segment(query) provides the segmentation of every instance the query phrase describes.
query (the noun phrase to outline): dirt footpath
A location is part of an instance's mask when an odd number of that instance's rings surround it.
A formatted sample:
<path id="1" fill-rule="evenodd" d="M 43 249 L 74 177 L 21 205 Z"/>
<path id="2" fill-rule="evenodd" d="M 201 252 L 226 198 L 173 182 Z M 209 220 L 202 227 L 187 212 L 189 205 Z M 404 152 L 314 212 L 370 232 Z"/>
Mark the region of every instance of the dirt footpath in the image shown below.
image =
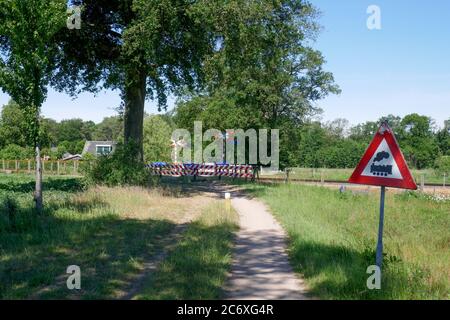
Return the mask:
<path id="1" fill-rule="evenodd" d="M 247 198 L 242 195 L 236 195 L 232 195 L 232 205 L 238 213 L 240 218 L 240 230 L 237 235 L 236 246 L 234 250 L 232 270 L 225 288 L 225 295 L 227 299 L 277 299 L 300 300 L 309 299 L 305 296 L 306 290 L 302 280 L 295 275 L 289 263 L 286 251 L 286 236 L 283 229 L 268 211 L 264 204 L 256 200 Z"/>
<path id="2" fill-rule="evenodd" d="M 189 194 L 199 194 L 216 198 L 223 199 L 225 192 L 231 192 L 232 205 L 239 215 L 240 223 L 240 229 L 237 233 L 233 253 L 233 259 L 231 271 L 224 287 L 225 299 L 247 299 L 251 300 L 260 299 L 264 300 L 268 299 L 303 300 L 311 298 L 306 296 L 307 291 L 303 282 L 293 271 L 288 259 L 286 241 L 287 237 L 284 231 L 263 203 L 255 199 L 251 199 L 239 186 L 228 185 L 217 181 L 204 182 L 199 181 L 194 184 L 183 185 L 182 191 Z"/>

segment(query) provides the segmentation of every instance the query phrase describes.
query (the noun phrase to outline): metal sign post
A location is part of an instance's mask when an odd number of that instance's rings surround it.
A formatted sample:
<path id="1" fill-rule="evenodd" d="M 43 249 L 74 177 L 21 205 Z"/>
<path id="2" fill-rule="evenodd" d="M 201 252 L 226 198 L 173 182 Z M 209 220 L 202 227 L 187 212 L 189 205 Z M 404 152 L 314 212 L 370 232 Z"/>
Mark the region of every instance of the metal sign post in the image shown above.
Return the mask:
<path id="1" fill-rule="evenodd" d="M 384 217 L 385 199 L 386 187 L 382 185 L 381 189 L 380 204 L 380 213 L 379 222 L 378 239 L 376 253 L 376 264 L 380 269 L 380 271 L 382 267 L 383 253 L 383 235 Z"/>
<path id="2" fill-rule="evenodd" d="M 417 190 L 417 186 L 402 153 L 392 130 L 387 123 L 382 123 L 380 127 L 349 180 L 349 183 L 379 186 L 381 187 L 380 204 L 380 211 L 378 237 L 376 252 L 376 265 L 379 269 L 380 275 L 383 261 L 383 234 L 385 203 L 386 187 L 415 190 Z M 425 182 L 422 176 L 422 187 Z"/>

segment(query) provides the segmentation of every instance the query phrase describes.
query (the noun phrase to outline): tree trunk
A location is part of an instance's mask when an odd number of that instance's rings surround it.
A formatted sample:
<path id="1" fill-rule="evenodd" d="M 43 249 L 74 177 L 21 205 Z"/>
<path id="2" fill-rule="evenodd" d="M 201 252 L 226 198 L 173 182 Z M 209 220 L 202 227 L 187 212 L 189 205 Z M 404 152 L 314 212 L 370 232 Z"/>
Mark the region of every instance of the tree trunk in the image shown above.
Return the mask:
<path id="1" fill-rule="evenodd" d="M 42 185 L 42 165 L 41 158 L 40 149 L 39 145 L 36 145 L 36 173 L 35 192 L 34 196 L 36 212 L 41 213 L 42 213 L 43 206 Z"/>
<path id="2" fill-rule="evenodd" d="M 127 72 L 127 83 L 124 94 L 125 105 L 124 116 L 124 139 L 125 143 L 134 143 L 138 146 L 136 158 L 143 161 L 143 126 L 144 110 L 146 91 L 146 72 L 138 71 L 136 72 Z"/>

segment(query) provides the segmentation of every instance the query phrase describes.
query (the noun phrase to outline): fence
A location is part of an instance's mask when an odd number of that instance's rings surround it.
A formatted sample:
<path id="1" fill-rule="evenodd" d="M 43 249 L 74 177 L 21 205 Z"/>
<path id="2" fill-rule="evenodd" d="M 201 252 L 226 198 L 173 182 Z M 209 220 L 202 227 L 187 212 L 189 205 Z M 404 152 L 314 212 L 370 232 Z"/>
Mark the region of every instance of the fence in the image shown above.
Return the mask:
<path id="1" fill-rule="evenodd" d="M 66 161 L 50 160 L 42 160 L 42 167 L 43 173 L 53 175 L 73 175 L 77 176 L 82 174 L 80 169 L 85 165 L 89 165 L 90 163 L 77 160 Z M 1 172 L 8 173 L 33 173 L 36 167 L 36 162 L 33 160 L 8 160 L 2 159 L 0 163 L 0 168 Z"/>
<path id="2" fill-rule="evenodd" d="M 179 164 L 167 164 L 163 165 L 155 164 L 146 165 L 152 174 L 163 176 L 217 176 L 255 178 L 255 167 L 250 165 L 235 165 Z M 302 180 L 318 182 L 334 181 L 345 182 L 349 178 L 354 169 L 303 168 L 288 168 L 283 171 L 270 171 L 261 167 L 260 175 L 276 179 L 285 180 Z M 90 161 L 74 160 L 65 161 L 59 160 L 42 160 L 43 173 L 53 175 L 73 175 L 78 176 L 83 174 L 83 167 L 90 166 Z M 418 186 L 428 185 L 450 187 L 450 176 L 447 174 L 442 174 L 430 169 L 424 170 L 412 170 L 412 173 Z M 0 171 L 6 173 L 33 173 L 36 165 L 34 160 L 12 160 L 0 159 Z"/>
<path id="3" fill-rule="evenodd" d="M 281 172 L 277 173 L 275 172 L 267 174 L 263 169 L 261 172 L 261 176 L 271 178 L 287 180 L 303 180 L 317 182 L 346 182 L 355 169 L 341 169 L 319 168 L 300 168 L 296 167 L 294 168 L 288 168 Z M 418 170 L 413 169 L 411 172 L 418 186 L 425 186 L 425 185 L 450 187 L 450 178 L 448 174 L 440 173 L 432 169 Z"/>

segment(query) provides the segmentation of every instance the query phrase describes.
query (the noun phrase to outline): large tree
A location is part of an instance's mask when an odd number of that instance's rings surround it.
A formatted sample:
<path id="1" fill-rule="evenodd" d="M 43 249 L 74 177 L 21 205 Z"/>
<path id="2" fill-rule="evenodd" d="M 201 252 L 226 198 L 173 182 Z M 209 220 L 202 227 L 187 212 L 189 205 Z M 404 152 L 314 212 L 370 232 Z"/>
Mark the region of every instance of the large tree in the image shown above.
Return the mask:
<path id="1" fill-rule="evenodd" d="M 305 45 L 317 28 L 314 22 L 315 10 L 307 1 L 297 0 L 260 1 L 252 0 L 72 0 L 70 4 L 82 6 L 81 29 L 70 33 L 62 32 L 59 40 L 64 52 L 59 65 L 59 77 L 54 83 L 62 90 L 67 90 L 74 94 L 80 90 L 95 91 L 102 87 L 120 90 L 123 98 L 124 132 L 125 142 L 133 141 L 139 145 L 138 157 L 142 158 L 142 147 L 144 104 L 147 98 L 156 99 L 161 107 L 165 107 L 168 94 L 183 94 L 187 92 L 210 92 L 229 82 L 225 96 L 233 95 L 232 87 L 241 92 L 240 101 L 259 106 L 258 114 L 273 120 L 285 114 L 297 117 L 313 107 L 311 103 L 333 89 L 331 75 L 321 70 L 323 59 L 320 53 Z M 239 71 L 239 79 L 232 78 Z M 207 79 L 208 86 L 202 86 Z"/>
<path id="2" fill-rule="evenodd" d="M 338 93 L 339 89 L 335 84 L 332 74 L 323 70 L 324 59 L 321 53 L 313 48 L 313 44 L 320 28 L 317 23 L 317 11 L 308 1 L 242 1 L 240 6 L 230 6 L 222 13 L 220 30 L 221 38 L 212 56 L 205 64 L 205 75 L 207 86 L 202 92 L 189 94 L 177 105 L 176 122 L 185 126 L 195 120 L 202 120 L 206 126 L 220 129 L 235 128 L 280 128 L 280 167 L 295 164 L 298 151 L 299 132 L 292 129 L 298 128 L 310 117 L 320 112 L 315 102 L 331 93 Z"/>
<path id="3" fill-rule="evenodd" d="M 55 82 L 56 87 L 74 94 L 82 90 L 96 91 L 102 88 L 119 89 L 123 98 L 124 138 L 126 143 L 134 141 L 139 147 L 137 157 L 142 158 L 144 103 L 147 98 L 156 99 L 161 107 L 166 105 L 167 95 L 178 88 L 185 87 L 194 88 L 201 78 L 203 59 L 212 49 L 216 39 L 211 24 L 211 6 L 219 1 L 157 0 L 72 0 L 71 5 L 81 6 L 81 29 L 68 33 L 63 31 L 59 35 L 59 41 L 65 52 L 59 62 L 59 75 Z M 214 13 L 219 14 L 220 5 Z"/>
<path id="4" fill-rule="evenodd" d="M 234 102 L 237 107 L 244 110 L 248 116 L 258 120 L 250 125 L 256 127 L 261 125 L 274 128 L 289 119 L 295 124 L 302 123 L 306 117 L 320 111 L 314 103 L 331 92 L 336 93 L 340 90 L 335 84 L 332 74 L 323 70 L 324 58 L 318 50 L 312 48 L 320 28 L 317 22 L 318 12 L 308 1 L 243 1 L 240 6 L 229 7 L 222 15 L 221 33 L 223 36 L 220 48 L 207 63 L 207 96 L 216 96 L 220 101 L 225 97 Z"/>
<path id="5" fill-rule="evenodd" d="M 0 88 L 7 92 L 18 105 L 25 110 L 27 121 L 27 127 L 28 140 L 33 143 L 36 151 L 36 182 L 35 199 L 37 211 L 42 211 L 42 174 L 40 152 L 40 108 L 46 97 L 47 87 L 51 80 L 55 66 L 55 57 L 58 50 L 54 37 L 59 30 L 65 27 L 66 15 L 66 0 L 0 0 Z"/>

